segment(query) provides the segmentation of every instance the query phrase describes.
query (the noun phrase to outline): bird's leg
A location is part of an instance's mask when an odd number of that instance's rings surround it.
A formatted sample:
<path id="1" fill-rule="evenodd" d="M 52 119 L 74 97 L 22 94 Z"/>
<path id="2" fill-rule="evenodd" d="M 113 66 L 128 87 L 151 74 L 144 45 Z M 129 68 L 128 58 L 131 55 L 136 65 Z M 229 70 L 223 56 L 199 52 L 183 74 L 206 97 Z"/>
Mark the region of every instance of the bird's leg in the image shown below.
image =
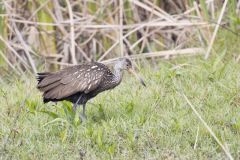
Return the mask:
<path id="1" fill-rule="evenodd" d="M 80 95 L 76 102 L 73 104 L 73 111 L 76 112 L 78 104 L 82 96 L 83 95 Z"/>
<path id="2" fill-rule="evenodd" d="M 74 103 L 73 106 L 73 111 L 76 112 L 77 107 L 77 103 Z"/>
<path id="3" fill-rule="evenodd" d="M 83 105 L 83 112 L 81 113 L 80 114 L 81 121 L 84 122 L 87 118 L 85 114 L 85 110 L 86 104 L 85 102 Z"/>

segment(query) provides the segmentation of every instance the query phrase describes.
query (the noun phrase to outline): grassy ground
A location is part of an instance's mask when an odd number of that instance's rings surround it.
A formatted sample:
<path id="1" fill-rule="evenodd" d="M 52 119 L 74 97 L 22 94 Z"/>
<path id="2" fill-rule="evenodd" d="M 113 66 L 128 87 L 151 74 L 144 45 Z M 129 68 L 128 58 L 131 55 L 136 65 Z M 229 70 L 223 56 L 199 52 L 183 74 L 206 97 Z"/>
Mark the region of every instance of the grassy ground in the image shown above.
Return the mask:
<path id="1" fill-rule="evenodd" d="M 65 102 L 56 104 L 51 103 L 44 105 L 41 100 L 41 95 L 35 88 L 36 82 L 33 78 L 25 79 L 10 78 L 0 83 L 0 159 L 109 159 L 113 158 L 120 159 L 227 159 L 221 148 L 212 137 L 193 112 L 182 95 L 186 95 L 223 144 L 227 147 L 235 159 L 240 159 L 240 81 L 239 76 L 240 66 L 233 58 L 234 47 L 224 50 L 225 43 L 223 38 L 217 43 L 224 43 L 218 47 L 217 54 L 206 61 L 200 57 L 180 59 L 168 62 L 160 61 L 159 65 L 154 67 L 147 65 L 140 71 L 146 80 L 147 88 L 142 87 L 134 78 L 125 77 L 121 85 L 113 90 L 101 94 L 87 105 L 88 120 L 84 123 L 80 123 L 77 116 L 71 110 L 70 104 Z"/>
<path id="2" fill-rule="evenodd" d="M 0 126 L 1 158 L 12 159 L 73 159 L 77 158 L 90 159 L 107 159 L 111 158 L 122 159 L 154 159 L 163 158 L 200 159 L 217 159 L 225 157 L 224 153 L 209 133 L 197 118 L 182 96 L 183 93 L 187 96 L 221 141 L 227 146 L 234 157 L 239 159 L 240 138 L 239 140 L 240 126 L 240 110 L 239 106 L 240 102 L 239 87 L 240 83 L 239 76 L 240 65 L 235 63 L 233 60 L 215 59 L 205 61 L 199 58 L 174 61 L 172 62 L 161 62 L 154 70 L 147 68 L 142 71 L 147 83 L 147 88 L 143 88 L 132 78 L 125 78 L 122 84 L 114 90 L 99 95 L 92 103 L 87 105 L 87 111 L 88 119 L 86 123 L 80 124 L 69 108 L 69 103 L 59 103 L 57 107 L 52 104 L 42 105 L 40 93 L 34 88 L 36 83 L 34 80 L 12 80 L 6 85 L 1 84 L 0 111 Z M 196 137 L 198 131 L 198 141 L 196 142 Z"/>

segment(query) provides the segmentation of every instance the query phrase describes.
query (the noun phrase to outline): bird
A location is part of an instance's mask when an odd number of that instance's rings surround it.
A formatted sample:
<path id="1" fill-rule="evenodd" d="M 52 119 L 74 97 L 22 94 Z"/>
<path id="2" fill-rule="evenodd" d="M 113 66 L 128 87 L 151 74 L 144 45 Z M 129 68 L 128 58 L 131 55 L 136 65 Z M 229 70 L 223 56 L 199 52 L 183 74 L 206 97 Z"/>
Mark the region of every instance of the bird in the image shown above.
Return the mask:
<path id="1" fill-rule="evenodd" d="M 44 93 L 42 95 L 44 103 L 52 102 L 56 102 L 65 100 L 73 103 L 73 111 L 76 112 L 77 106 L 82 105 L 83 109 L 80 115 L 80 119 L 84 122 L 87 118 L 85 111 L 86 103 L 91 99 L 98 95 L 100 93 L 104 91 L 109 90 L 114 88 L 120 84 L 122 80 L 124 71 L 128 71 L 137 77 L 143 86 L 147 86 L 146 85 L 142 78 L 136 73 L 132 63 L 129 58 L 120 58 L 116 60 L 114 65 L 113 72 L 105 65 L 99 62 L 92 62 L 73 66 L 65 68 L 56 72 L 47 72 L 37 73 L 36 79 L 38 80 L 37 89 Z"/>

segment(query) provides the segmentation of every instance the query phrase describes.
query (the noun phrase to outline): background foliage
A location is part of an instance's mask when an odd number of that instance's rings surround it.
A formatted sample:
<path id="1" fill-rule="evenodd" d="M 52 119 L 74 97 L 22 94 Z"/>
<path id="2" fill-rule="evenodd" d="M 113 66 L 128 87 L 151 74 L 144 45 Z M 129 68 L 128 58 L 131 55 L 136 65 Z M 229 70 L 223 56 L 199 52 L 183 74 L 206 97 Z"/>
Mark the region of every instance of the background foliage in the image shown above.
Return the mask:
<path id="1" fill-rule="evenodd" d="M 219 24 L 223 27 L 231 29 L 236 34 L 239 30 L 239 1 L 233 0 L 229 0 L 226 9 L 221 1 L 189 0 L 166 1 L 164 0 L 144 0 L 140 1 L 134 0 L 102 0 L 98 1 L 84 0 L 20 0 L 18 1 L 6 0 L 0 2 L 1 6 L 0 11 L 0 65 L 6 68 L 7 65 L 17 73 L 22 73 L 22 71 L 36 72 L 38 68 L 44 64 L 45 70 L 53 70 L 58 66 L 55 64 L 66 65 L 80 63 L 93 60 L 98 61 L 109 61 L 113 58 L 129 55 L 139 55 L 133 58 L 150 57 L 164 57 L 168 59 L 180 53 L 190 55 L 198 53 L 203 55 L 203 48 L 206 48 L 209 43 L 220 13 L 222 8 L 225 14 Z M 172 52 L 162 52 L 160 51 L 173 50 Z"/>

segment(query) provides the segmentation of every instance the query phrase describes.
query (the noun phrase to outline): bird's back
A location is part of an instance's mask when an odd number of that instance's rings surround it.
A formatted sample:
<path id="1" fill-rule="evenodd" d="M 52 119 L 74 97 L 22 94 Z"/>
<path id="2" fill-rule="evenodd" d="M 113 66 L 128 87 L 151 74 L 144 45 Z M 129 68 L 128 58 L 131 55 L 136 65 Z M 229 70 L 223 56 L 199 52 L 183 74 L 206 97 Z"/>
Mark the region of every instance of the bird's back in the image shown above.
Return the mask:
<path id="1" fill-rule="evenodd" d="M 110 79 L 114 76 L 110 70 L 104 64 L 93 62 L 94 63 L 84 64 L 66 68 L 57 72 L 51 73 L 50 72 L 44 73 L 38 73 L 37 77 L 38 83 L 37 88 L 43 92 L 43 96 L 44 102 L 55 101 L 67 100 L 75 103 L 79 96 L 81 95 L 83 100 L 84 101 L 80 103 L 86 103 L 87 100 L 95 96 L 100 92 L 110 88 L 105 83 L 106 79 Z"/>

